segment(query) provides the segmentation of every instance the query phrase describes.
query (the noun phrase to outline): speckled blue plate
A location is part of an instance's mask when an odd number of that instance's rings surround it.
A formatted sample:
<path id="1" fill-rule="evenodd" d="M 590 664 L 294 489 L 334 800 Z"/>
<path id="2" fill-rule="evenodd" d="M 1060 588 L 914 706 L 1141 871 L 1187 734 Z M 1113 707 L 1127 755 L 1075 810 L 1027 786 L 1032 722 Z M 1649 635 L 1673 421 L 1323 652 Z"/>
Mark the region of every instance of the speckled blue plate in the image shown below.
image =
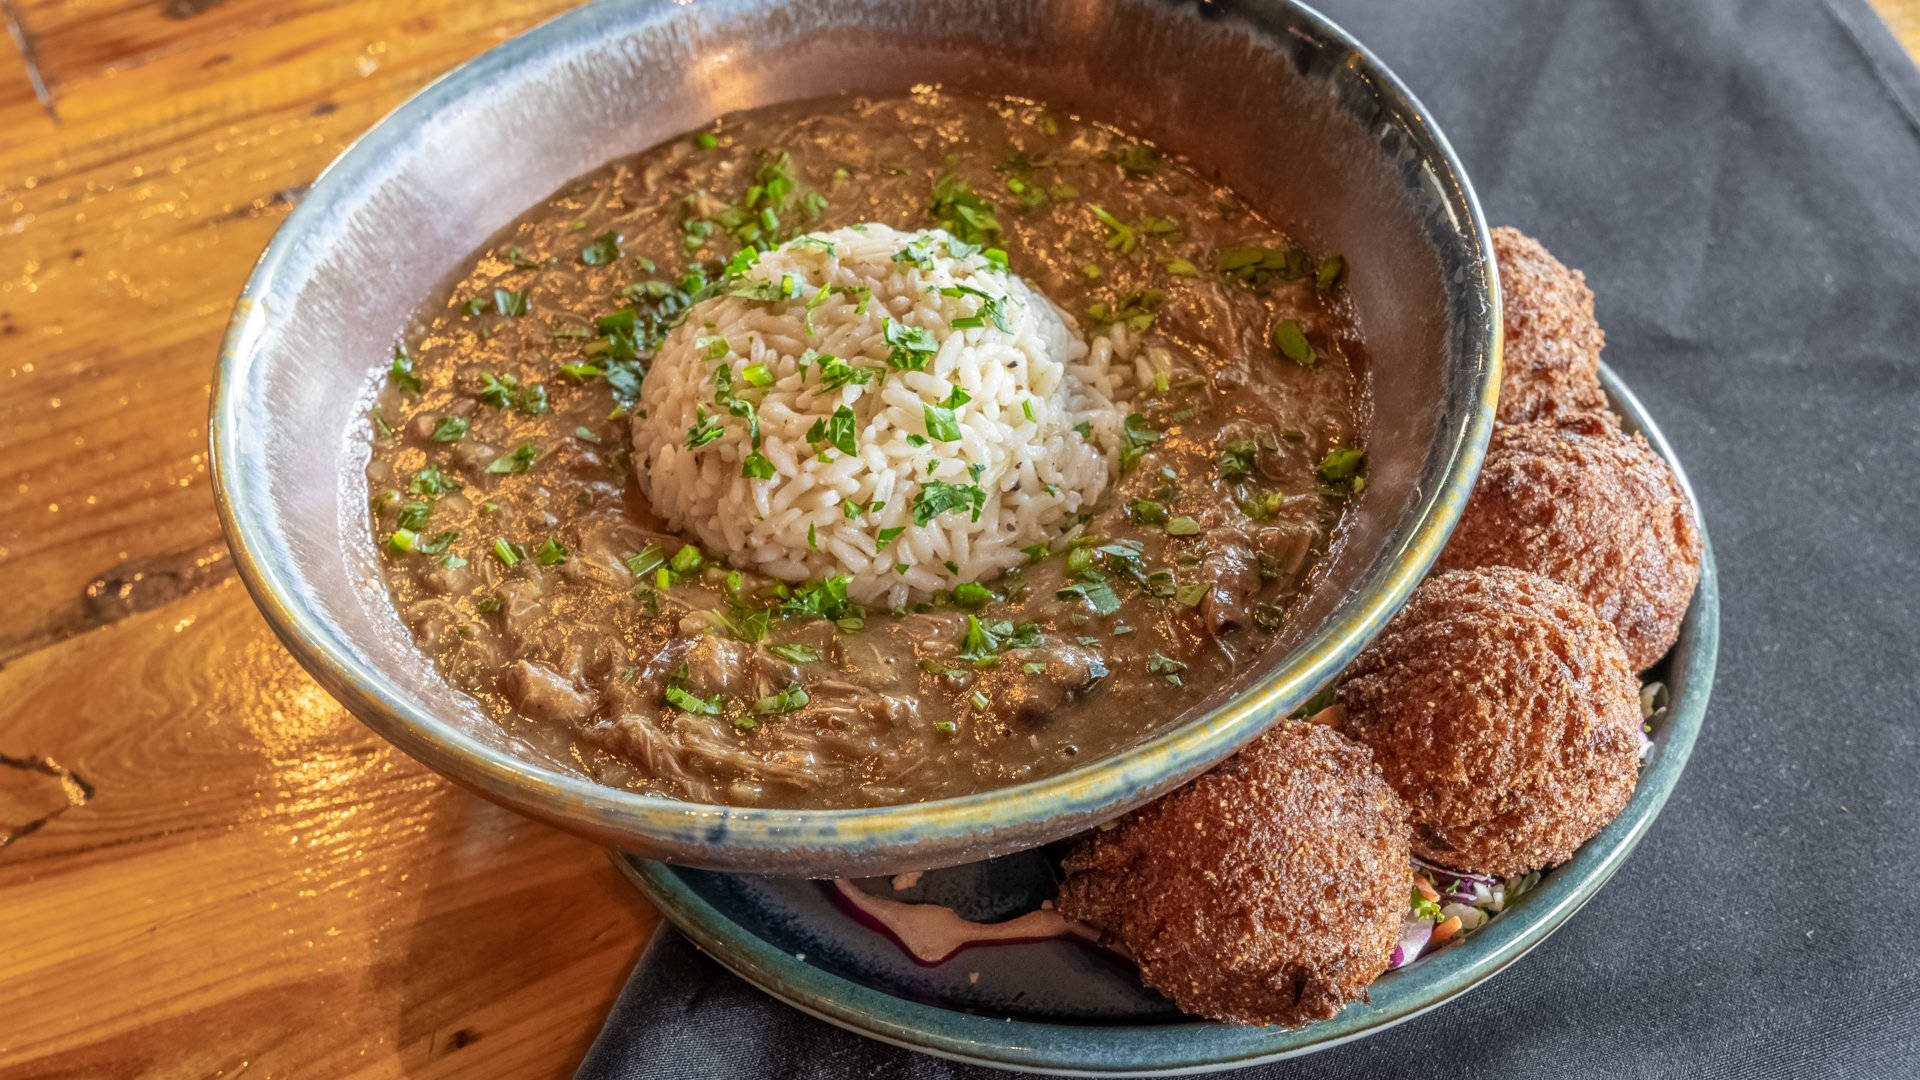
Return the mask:
<path id="1" fill-rule="evenodd" d="M 1670 706 L 1652 732 L 1653 744 L 1634 795 L 1619 818 L 1526 894 L 1466 939 L 1377 980 L 1368 1003 L 1350 1006 L 1334 1019 L 1297 1030 L 1237 1026 L 1191 1020 L 1137 982 L 1129 966 L 1106 953 L 1067 940 L 975 947 L 934 966 L 917 965 L 887 937 L 847 915 L 820 882 L 722 874 L 623 856 L 617 862 L 671 921 L 705 952 L 752 984 L 810 1014 L 866 1036 L 927 1053 L 990 1066 L 1074 1075 L 1119 1076 L 1210 1072 L 1300 1055 L 1374 1033 L 1460 995 L 1522 957 L 1580 908 L 1617 870 L 1661 810 L 1683 769 L 1704 716 L 1715 669 L 1718 634 L 1717 578 L 1710 544 L 1703 553 L 1701 581 L 1674 650 L 1650 675 L 1669 684 Z M 913 890 L 893 894 L 882 880 L 865 884 L 882 895 L 948 904 L 975 921 L 998 921 L 1032 909 L 1053 892 L 1051 860 L 1043 850 L 927 873 Z M 1602 371 L 1609 393 L 1629 428 L 1640 430 L 1670 462 L 1672 451 L 1638 402 L 1609 371 Z"/>

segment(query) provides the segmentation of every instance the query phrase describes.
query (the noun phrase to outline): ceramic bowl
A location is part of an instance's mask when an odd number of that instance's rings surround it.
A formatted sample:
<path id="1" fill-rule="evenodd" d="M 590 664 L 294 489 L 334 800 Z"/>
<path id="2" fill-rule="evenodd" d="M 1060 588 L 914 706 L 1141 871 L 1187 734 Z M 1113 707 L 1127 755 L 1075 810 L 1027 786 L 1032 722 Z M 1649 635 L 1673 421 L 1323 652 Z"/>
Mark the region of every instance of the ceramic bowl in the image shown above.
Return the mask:
<path id="1" fill-rule="evenodd" d="M 1078 942 L 1055 941 L 971 948 L 939 964 L 916 963 L 884 935 L 849 915 L 817 882 L 710 873 L 616 855 L 617 861 L 661 911 L 699 947 L 745 979 L 806 1012 L 867 1036 L 936 1055 L 1002 1068 L 1091 1076 L 1156 1076 L 1211 1072 L 1306 1054 L 1379 1032 L 1471 990 L 1515 962 L 1575 914 L 1613 876 L 1657 817 L 1682 773 L 1705 715 L 1715 672 L 1719 631 L 1718 582 L 1710 543 L 1703 552 L 1701 579 L 1673 650 L 1646 677 L 1665 682 L 1669 705 L 1652 723 L 1649 749 L 1634 793 L 1618 818 L 1481 929 L 1376 981 L 1367 1002 L 1350 1006 L 1331 1020 L 1293 1030 L 1212 1023 L 1183 1016 L 1168 1000 L 1141 986 L 1130 965 Z M 882 881 L 858 883 L 883 896 L 945 904 L 978 921 L 995 922 L 1032 910 L 1056 891 L 1056 852 L 1027 852 L 925 875 L 903 892 Z M 1628 429 L 1642 431 L 1669 462 L 1673 453 L 1638 402 L 1610 372 L 1602 371 L 1608 390 Z"/>
<path id="2" fill-rule="evenodd" d="M 1477 473 L 1498 384 L 1499 301 L 1485 224 L 1461 166 L 1419 102 L 1363 47 L 1309 8 L 1279 0 L 1195 3 L 1154 0 L 825 0 L 801 5 L 758 0 L 604 0 L 567 14 L 462 65 L 386 117 L 322 174 L 270 243 L 239 301 L 219 364 L 211 423 L 218 508 L 243 581 L 296 658 L 357 716 L 412 756 L 483 795 L 553 824 L 637 853 L 708 867 L 823 875 L 948 865 L 1043 843 L 1119 813 L 1203 771 L 1302 701 L 1348 661 L 1402 601 L 1444 542 Z M 517 741 L 439 677 L 411 642 L 382 588 L 365 509 L 366 407 L 389 348 L 419 302 L 496 231 L 574 176 L 740 108 L 832 94 L 896 93 L 920 83 L 1037 98 L 1061 109 L 1118 121 L 1203 164 L 1318 250 L 1339 250 L 1369 355 L 1369 482 L 1311 592 L 1246 677 L 1174 718 L 1160 736 L 1052 778 L 962 798 L 876 809 L 817 811 L 730 808 L 674 801 L 605 786 Z"/>

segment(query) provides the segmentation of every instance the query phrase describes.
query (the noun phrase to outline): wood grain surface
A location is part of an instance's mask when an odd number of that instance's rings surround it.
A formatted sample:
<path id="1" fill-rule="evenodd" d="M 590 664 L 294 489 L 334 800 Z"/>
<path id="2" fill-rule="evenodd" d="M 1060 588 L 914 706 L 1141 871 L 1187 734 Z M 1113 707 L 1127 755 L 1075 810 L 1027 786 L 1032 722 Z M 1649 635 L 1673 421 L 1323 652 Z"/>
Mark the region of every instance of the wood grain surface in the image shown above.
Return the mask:
<path id="1" fill-rule="evenodd" d="M 312 683 L 278 645 L 233 577 L 209 499 L 205 420 L 211 367 L 230 307 L 257 253 L 314 176 L 346 143 L 434 75 L 570 5 L 554 0 L 0 0 L 0 388 L 0 786 L 0 1074 L 8 1077 L 397 1076 L 567 1076 L 657 917 L 620 880 L 601 851 L 455 790 L 367 732 Z M 1877 0 L 1908 48 L 1920 50 L 1920 0 Z"/>

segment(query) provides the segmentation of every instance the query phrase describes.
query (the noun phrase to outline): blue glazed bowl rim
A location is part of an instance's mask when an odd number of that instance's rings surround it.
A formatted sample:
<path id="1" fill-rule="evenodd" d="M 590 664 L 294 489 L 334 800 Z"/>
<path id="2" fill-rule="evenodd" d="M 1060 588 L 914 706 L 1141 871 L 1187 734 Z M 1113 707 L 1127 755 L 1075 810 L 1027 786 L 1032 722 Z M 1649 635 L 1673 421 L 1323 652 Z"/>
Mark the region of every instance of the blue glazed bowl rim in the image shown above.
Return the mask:
<path id="1" fill-rule="evenodd" d="M 478 87 L 516 66 L 604 40 L 666 10 L 657 0 L 598 0 L 519 35 L 453 69 L 409 99 L 357 140 L 319 176 L 264 250 L 239 300 L 221 351 L 209 424 L 216 506 L 241 579 L 275 632 L 302 666 L 368 725 L 424 764 L 496 801 L 564 827 L 698 858 L 699 851 L 725 850 L 731 862 L 806 853 L 820 863 L 946 841 L 955 850 L 971 837 L 992 849 L 994 837 L 1053 819 L 1122 810 L 1146 790 L 1194 773 L 1227 755 L 1345 666 L 1403 601 L 1438 554 L 1476 477 L 1491 429 L 1500 373 L 1500 305 L 1488 228 L 1464 169 L 1424 106 L 1377 57 L 1330 20 L 1298 0 L 1248 0 L 1244 6 L 1283 15 L 1329 49 L 1338 49 L 1399 124 L 1443 191 L 1447 215 L 1481 262 L 1457 289 L 1483 294 L 1488 304 L 1478 315 L 1464 315 L 1470 349 L 1458 362 L 1479 365 L 1472 413 L 1453 433 L 1452 468 L 1409 512 L 1418 523 L 1384 567 L 1368 572 L 1364 594 L 1348 600 L 1298 648 L 1303 661 L 1273 670 L 1212 712 L 1194 717 L 1129 750 L 1051 777 L 955 798 L 872 808 L 829 810 L 741 808 L 682 801 L 615 788 L 536 764 L 461 730 L 458 724 L 412 704 L 386 675 L 360 659 L 345 638 L 300 592 L 296 575 L 274 557 L 258 479 L 247 473 L 242 435 L 258 329 L 251 313 L 299 278 L 305 245 L 384 172 L 383 162 Z"/>
<path id="2" fill-rule="evenodd" d="M 1177 1075 L 1232 1069 L 1307 1054 L 1377 1033 L 1465 993 L 1521 958 L 1563 924 L 1613 876 L 1657 818 L 1684 770 L 1706 711 L 1717 664 L 1720 596 L 1714 559 L 1691 487 L 1672 449 L 1638 400 L 1604 364 L 1601 377 L 1618 411 L 1673 465 L 1699 522 L 1703 545 L 1700 580 L 1676 645 L 1665 661 L 1668 685 L 1676 687 L 1633 796 L 1618 818 L 1577 851 L 1572 859 L 1544 875 L 1540 885 L 1457 946 L 1442 950 L 1376 982 L 1369 1002 L 1350 1006 L 1333 1019 L 1293 1030 L 1192 1021 L 1163 1024 L 1071 1025 L 999 1019 L 902 999 L 808 964 L 741 927 L 713 905 L 674 868 L 655 861 L 615 855 L 616 863 L 669 920 L 709 955 L 752 984 L 809 1014 L 865 1036 L 916 1051 L 990 1067 L 1082 1076 Z"/>

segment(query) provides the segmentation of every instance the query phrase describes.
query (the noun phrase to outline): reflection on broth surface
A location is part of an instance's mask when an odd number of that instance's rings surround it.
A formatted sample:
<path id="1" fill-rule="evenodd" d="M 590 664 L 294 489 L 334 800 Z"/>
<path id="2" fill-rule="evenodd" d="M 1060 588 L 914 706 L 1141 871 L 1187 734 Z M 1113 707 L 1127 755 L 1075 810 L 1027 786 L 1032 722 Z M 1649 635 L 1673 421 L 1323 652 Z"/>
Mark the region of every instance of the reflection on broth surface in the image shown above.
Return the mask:
<path id="1" fill-rule="evenodd" d="M 833 99 L 748 111 L 575 180 L 480 251 L 396 355 L 374 410 L 372 520 L 395 606 L 438 670 L 516 732 L 612 784 L 705 802 L 788 807 L 869 806 L 957 795 L 1053 774 L 1150 736 L 1255 661 L 1333 537 L 1346 497 L 1364 485 L 1362 353 L 1333 252 L 1308 252 L 1200 171 L 1118 131 L 1023 103 L 927 92 L 893 99 Z M 659 340 L 696 304 L 741 282 L 739 252 L 858 223 L 948 231 L 957 250 L 981 249 L 1058 306 L 1086 339 L 1110 346 L 1127 420 L 1106 451 L 1116 464 L 1106 493 L 1009 572 L 985 581 L 951 581 L 893 607 L 858 603 L 835 577 L 785 582 L 726 565 L 724 553 L 689 544 L 652 513 L 635 478 L 628 424 Z M 714 399 L 753 402 L 751 378 Z M 876 364 L 874 386 L 903 375 Z M 847 505 L 845 521 L 876 508 Z"/>

